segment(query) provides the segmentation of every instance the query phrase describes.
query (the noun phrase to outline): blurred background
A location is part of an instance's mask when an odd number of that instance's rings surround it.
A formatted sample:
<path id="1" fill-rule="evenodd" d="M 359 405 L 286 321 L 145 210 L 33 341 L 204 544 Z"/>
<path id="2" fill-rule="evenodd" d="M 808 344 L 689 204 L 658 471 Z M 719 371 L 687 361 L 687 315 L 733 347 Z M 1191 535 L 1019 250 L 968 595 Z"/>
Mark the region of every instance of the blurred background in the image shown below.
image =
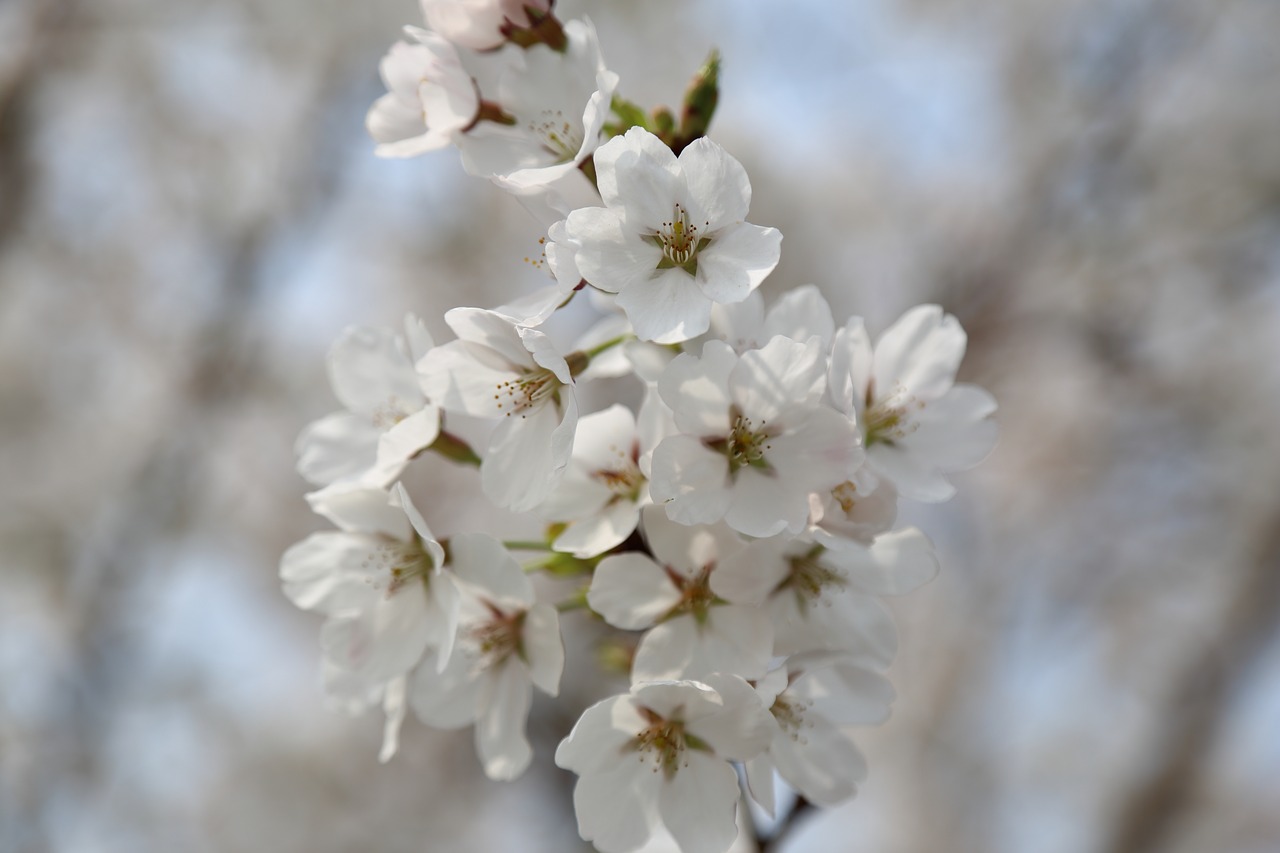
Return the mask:
<path id="1" fill-rule="evenodd" d="M 1000 401 L 1001 445 L 949 504 L 904 511 L 937 541 L 944 570 L 935 583 L 894 603 L 902 634 L 894 718 L 861 737 L 872 771 L 857 800 L 799 823 L 783 851 L 1122 853 L 1280 850 L 1280 238 L 1280 6 L 1270 0 L 863 0 L 749 5 L 728 0 L 563 0 L 561 17 L 591 15 L 625 96 L 647 106 L 674 102 L 712 44 L 724 52 L 722 96 L 713 135 L 744 163 L 755 187 L 751 221 L 783 230 L 783 259 L 764 293 L 818 282 L 841 320 L 856 312 L 877 332 L 916 302 L 939 301 L 971 335 L 962 378 L 987 386 Z M 565 705 L 534 704 L 535 766 L 514 786 L 483 779 L 468 734 L 434 732 L 410 719 L 398 757 L 379 767 L 380 715 L 352 719 L 323 707 L 318 674 L 318 617 L 291 608 L 275 576 L 282 550 L 324 524 L 307 511 L 291 445 L 303 424 L 335 408 L 323 369 L 327 346 L 348 323 L 395 325 L 412 309 L 444 340 L 443 310 L 458 304 L 496 306 L 544 281 L 522 258 L 536 253 L 540 227 L 507 195 L 463 174 L 453 151 L 402 162 L 374 159 L 362 118 L 380 92 L 376 64 L 403 24 L 419 22 L 413 0 L 3 0 L 0 4 L 0 851 L 579 851 L 569 797 L 573 779 L 550 756 L 593 686 L 571 681 Z M 417 501 L 460 527 L 473 477 L 439 462 L 418 470 Z"/>

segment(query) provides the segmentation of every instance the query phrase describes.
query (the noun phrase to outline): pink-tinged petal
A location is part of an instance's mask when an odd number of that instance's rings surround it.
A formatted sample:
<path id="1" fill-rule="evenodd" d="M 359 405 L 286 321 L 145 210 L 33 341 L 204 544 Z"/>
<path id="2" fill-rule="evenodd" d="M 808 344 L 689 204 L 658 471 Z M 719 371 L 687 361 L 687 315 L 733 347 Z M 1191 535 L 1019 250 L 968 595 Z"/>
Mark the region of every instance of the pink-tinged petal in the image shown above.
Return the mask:
<path id="1" fill-rule="evenodd" d="M 777 229 L 760 227 L 748 222 L 727 227 L 716 235 L 706 247 L 698 252 L 697 282 L 704 296 L 716 302 L 739 302 L 761 284 L 775 268 L 779 260 L 782 235 Z"/>
<path id="2" fill-rule="evenodd" d="M 613 293 L 636 287 L 644 288 L 655 272 L 663 256 L 660 248 L 642 240 L 638 235 L 627 229 L 617 212 L 609 209 L 589 207 L 575 210 L 569 214 L 565 222 L 566 240 L 576 246 L 575 262 L 581 276 L 597 288 Z"/>
<path id="3" fill-rule="evenodd" d="M 710 436 L 721 437 L 727 434 L 731 426 L 729 409 L 732 402 L 729 392 L 729 378 L 738 363 L 738 356 L 729 346 L 720 341 L 707 341 L 703 349 L 701 359 L 685 352 L 669 362 L 658 380 L 658 389 L 663 401 L 672 409 L 677 427 L 683 432 L 696 436 Z"/>
<path id="4" fill-rule="evenodd" d="M 770 817 L 774 816 L 776 810 L 774 776 L 774 766 L 768 753 L 764 753 L 744 763 L 744 768 L 749 792 L 752 798 Z"/>
<path id="5" fill-rule="evenodd" d="M 450 538 L 450 563 L 458 580 L 466 584 L 487 600 L 501 607 L 526 607 L 534 602 L 534 593 L 530 582 L 518 563 L 500 542 L 485 534 L 463 533 Z"/>
<path id="6" fill-rule="evenodd" d="M 761 348 L 743 354 L 729 376 L 728 382 L 733 401 L 744 415 L 751 419 L 751 429 L 759 429 L 785 421 L 798 421 L 802 423 L 808 419 L 807 410 L 816 406 L 821 397 L 825 384 L 826 361 L 818 339 L 813 337 L 807 342 L 799 342 L 779 336 L 773 338 Z"/>
<path id="7" fill-rule="evenodd" d="M 856 783 L 864 779 L 867 773 L 866 761 L 848 738 L 820 717 L 806 715 L 804 724 L 794 739 L 784 731 L 771 745 L 770 753 L 780 775 L 808 799 L 822 806 L 832 806 L 851 798 L 856 792 Z"/>
<path id="8" fill-rule="evenodd" d="M 332 615 L 359 611 L 373 605 L 378 594 L 364 579 L 363 566 L 376 551 L 381 543 L 377 538 L 365 535 L 327 531 L 313 534 L 290 547 L 281 558 L 280 572 L 284 594 L 299 608 Z"/>
<path id="9" fill-rule="evenodd" d="M 564 665 L 565 651 L 560 631 L 558 615 L 554 607 L 542 603 L 533 605 L 527 612 L 524 624 L 523 643 L 525 660 L 529 670 L 529 677 L 538 688 L 548 695 L 556 697 Z"/>
<path id="10" fill-rule="evenodd" d="M 657 271 L 645 281 L 632 283 L 618 291 L 617 303 L 626 313 L 639 339 L 664 344 L 683 342 L 706 332 L 709 326 L 712 301 L 706 296 L 687 272 L 676 267 Z"/>
<path id="11" fill-rule="evenodd" d="M 681 765 L 675 774 L 664 782 L 659 791 L 658 808 L 662 820 L 682 851 L 689 853 L 727 853 L 737 836 L 736 806 L 739 793 L 737 774 L 725 761 L 695 750 L 686 750 Z"/>
<path id="12" fill-rule="evenodd" d="M 642 554 L 630 552 L 605 558 L 596 568 L 588 594 L 588 602 L 593 610 L 600 614 L 610 625 L 627 630 L 641 630 L 649 627 L 679 602 L 681 593 L 661 567 Z"/>
<path id="13" fill-rule="evenodd" d="M 858 421 L 862 420 L 868 386 L 871 381 L 871 371 L 874 363 L 873 352 L 862 318 L 854 317 L 836 333 L 832 346 L 830 361 L 828 389 L 830 399 L 837 410 Z"/>
<path id="14" fill-rule="evenodd" d="M 411 537 L 412 530 L 404 512 L 391 501 L 387 490 L 343 482 L 309 493 L 305 497 L 312 510 L 330 521 L 344 531 L 355 533 L 382 534 L 399 541 L 406 541 Z"/>
<path id="15" fill-rule="evenodd" d="M 371 327 L 348 327 L 330 349 L 327 361 L 330 379 L 336 397 L 350 411 L 362 414 L 374 414 L 393 402 L 419 407 L 423 400 L 404 342 L 390 329 Z"/>
<path id="16" fill-rule="evenodd" d="M 954 496 L 956 489 L 928 460 L 906 447 L 876 442 L 867 449 L 867 460 L 872 468 L 891 482 L 901 496 L 924 502 L 943 502 Z"/>
<path id="17" fill-rule="evenodd" d="M 677 616 L 654 627 L 646 634 L 637 647 L 633 663 L 631 676 L 633 684 L 649 681 L 680 679 L 693 658 L 698 630 L 691 615 Z"/>
<path id="18" fill-rule="evenodd" d="M 773 536 L 786 531 L 796 535 L 803 529 L 808 518 L 808 491 L 790 479 L 752 467 L 745 467 L 736 471 L 730 492 L 731 500 L 724 516 L 725 522 L 735 530 L 746 535 L 759 538 Z"/>
<path id="19" fill-rule="evenodd" d="M 786 537 L 754 540 L 731 559 L 719 562 L 710 579 L 710 586 L 717 595 L 735 604 L 760 606 L 768 597 L 789 574 L 788 556 L 784 553 L 789 541 Z"/>
<path id="20" fill-rule="evenodd" d="M 827 551 L 822 558 L 823 562 L 840 568 L 851 585 L 862 592 L 874 595 L 899 595 L 907 593 L 931 581 L 938 574 L 939 566 L 932 542 L 917 528 L 905 528 L 884 533 L 877 537 L 869 548 L 851 548 Z"/>
<path id="21" fill-rule="evenodd" d="M 684 148 L 679 156 L 678 161 L 688 187 L 689 216 L 698 226 L 712 232 L 745 220 L 750 206 L 751 188 L 747 174 L 740 162 L 726 152 L 722 146 L 705 137 L 696 140 Z"/>
<path id="22" fill-rule="evenodd" d="M 650 491 L 655 503 L 663 503 L 668 517 L 679 524 L 688 525 L 713 523 L 723 518 L 733 499 L 728 472 L 728 463 L 724 455 L 706 448 L 699 440 L 687 435 L 673 435 L 663 440 L 654 451 L 651 467 Z"/>
<path id="23" fill-rule="evenodd" d="M 384 727 L 383 740 L 379 755 L 379 763 L 387 763 L 398 750 L 400 730 L 407 710 L 406 691 L 407 678 L 403 676 L 389 681 L 384 692 L 383 710 L 386 717 Z"/>
<path id="24" fill-rule="evenodd" d="M 761 609 L 736 605 L 721 605 L 713 608 L 703 624 L 698 625 L 692 654 L 680 677 L 705 680 L 715 673 L 726 673 L 752 679 L 762 676 L 767 668 L 773 645 L 773 631 L 768 615 Z"/>
<path id="25" fill-rule="evenodd" d="M 437 672 L 438 666 L 435 655 L 428 655 L 414 673 L 411 685 L 410 703 L 416 715 L 424 724 L 443 729 L 457 729 L 471 724 L 476 720 L 479 683 L 473 676 L 473 662 L 460 655 L 453 656 L 443 671 Z"/>
<path id="26" fill-rule="evenodd" d="M 770 308 L 763 325 L 764 331 L 762 339 L 767 341 L 778 334 L 799 341 L 804 341 L 815 335 L 821 339 L 824 350 L 829 347 L 835 333 L 834 320 L 831 308 L 816 286 L 810 284 L 792 289 L 779 298 Z"/>
<path id="27" fill-rule="evenodd" d="M 484 709 L 476 722 L 475 737 L 477 751 L 485 773 L 490 779 L 508 781 L 519 777 L 528 766 L 532 758 L 532 750 L 525 733 L 527 718 L 532 696 L 532 686 L 525 668 L 517 659 L 510 658 L 495 671 L 490 671 L 482 681 L 479 702 L 480 707 Z"/>
<path id="28" fill-rule="evenodd" d="M 481 482 L 485 495 L 496 504 L 516 512 L 527 512 L 536 508 L 557 484 L 568 462 L 577 416 L 576 403 L 571 393 L 566 395 L 563 420 L 554 405 L 546 404 L 501 420 L 491 434 L 489 447 L 481 464 Z"/>
<path id="29" fill-rule="evenodd" d="M 640 505 L 627 500 L 619 500 L 600 511 L 598 515 L 570 523 L 566 530 L 553 542 L 553 549 L 585 559 L 601 554 L 626 540 L 636 529 L 640 516 Z"/>
<path id="30" fill-rule="evenodd" d="M 642 847 L 651 836 L 660 777 L 633 756 L 615 757 L 613 768 L 578 779 L 574 789 L 574 803 L 580 836 L 604 853 L 630 853 Z"/>
<path id="31" fill-rule="evenodd" d="M 337 412 L 312 422 L 300 434 L 295 445 L 298 471 L 308 481 L 317 485 L 325 485 L 342 480 L 356 478 L 365 472 L 376 455 L 381 432 L 371 421 L 369 417 L 345 412 Z"/>
<path id="32" fill-rule="evenodd" d="M 633 127 L 620 137 L 616 137 L 598 148 L 594 157 L 601 197 L 606 207 L 622 209 L 629 228 L 639 231 L 654 232 L 666 221 L 670 221 L 676 199 L 683 196 L 685 184 L 680 165 L 671 150 L 654 135 L 639 127 Z"/>
<path id="33" fill-rule="evenodd" d="M 901 387 L 918 399 L 927 401 L 937 399 L 950 388 L 966 348 L 967 337 L 954 316 L 945 314 L 938 305 L 921 305 L 909 310 L 880 337 L 875 348 L 873 375 L 875 384 L 875 398 L 879 399 L 893 392 L 895 387 Z"/>
<path id="34" fill-rule="evenodd" d="M 765 459 L 784 477 L 799 484 L 804 491 L 827 491 L 852 477 L 865 459 L 860 433 L 853 421 L 834 409 L 819 407 L 808 412 L 806 418 L 795 431 L 772 438 Z"/>
<path id="35" fill-rule="evenodd" d="M 811 711 L 836 725 L 868 725 L 881 723 L 888 719 L 895 692 L 891 682 L 882 674 L 847 660 L 837 659 L 833 661 L 819 661 L 812 670 L 804 663 L 805 669 L 788 689 L 788 693 L 811 705 Z"/>

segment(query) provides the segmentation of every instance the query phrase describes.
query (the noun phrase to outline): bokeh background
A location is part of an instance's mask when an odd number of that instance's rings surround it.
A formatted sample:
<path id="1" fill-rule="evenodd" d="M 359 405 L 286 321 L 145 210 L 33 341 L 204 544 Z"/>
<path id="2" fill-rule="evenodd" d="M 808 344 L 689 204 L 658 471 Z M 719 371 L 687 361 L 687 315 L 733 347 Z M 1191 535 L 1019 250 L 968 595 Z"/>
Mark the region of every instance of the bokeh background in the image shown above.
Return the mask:
<path id="1" fill-rule="evenodd" d="M 724 51 L 722 99 L 713 134 L 745 163 L 754 185 L 752 220 L 784 231 L 783 260 L 764 292 L 818 282 L 840 317 L 860 313 L 879 331 L 911 304 L 936 300 L 958 316 L 971 336 L 963 375 L 1000 399 L 1001 445 L 949 504 L 905 511 L 937 541 L 944 571 L 934 584 L 894 603 L 903 635 L 893 720 L 861 735 L 873 771 L 857 800 L 802 822 L 783 850 L 986 853 L 1273 853 L 1280 848 L 1280 56 L 1280 6 L 1270 0 L 805 0 L 757 5 L 726 0 L 563 0 L 562 17 L 590 14 L 626 97 L 643 104 L 673 103 L 711 45 Z M 376 160 L 362 128 L 382 52 L 418 14 L 413 0 L 3 0 L 0 4 L 0 851 L 578 851 L 566 774 L 551 765 L 552 748 L 574 720 L 569 705 L 534 706 L 535 767 L 514 786 L 483 779 L 466 733 L 437 733 L 409 720 L 400 754 L 385 768 L 376 762 L 381 720 L 326 711 L 318 685 L 318 617 L 295 611 L 278 592 L 277 561 L 286 546 L 324 525 L 308 513 L 290 447 L 301 426 L 334 408 L 322 366 L 327 346 L 348 323 L 396 324 L 412 309 L 443 339 L 442 312 L 457 304 L 493 306 L 536 286 L 537 223 L 501 191 L 463 174 L 453 151 L 404 162 Z M 465 525 L 469 476 L 442 463 L 419 472 L 414 494 L 447 527 Z M 571 703 L 599 690 L 579 675 L 566 692 Z"/>

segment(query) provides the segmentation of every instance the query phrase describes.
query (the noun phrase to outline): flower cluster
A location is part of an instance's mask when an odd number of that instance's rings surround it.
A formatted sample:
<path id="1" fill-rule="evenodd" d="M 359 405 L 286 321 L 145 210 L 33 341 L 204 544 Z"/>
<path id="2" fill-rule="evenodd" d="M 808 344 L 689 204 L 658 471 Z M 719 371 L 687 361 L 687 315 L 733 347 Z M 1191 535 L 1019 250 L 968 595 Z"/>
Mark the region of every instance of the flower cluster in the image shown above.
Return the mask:
<path id="1" fill-rule="evenodd" d="M 388 719 L 382 757 L 391 758 L 408 707 L 428 726 L 473 728 L 485 774 L 498 780 L 518 777 L 533 759 L 525 729 L 533 688 L 555 697 L 565 662 L 559 610 L 589 611 L 614 629 L 625 653 L 629 688 L 586 708 L 556 751 L 555 762 L 579 776 L 574 798 L 581 836 L 606 853 L 636 850 L 663 826 L 686 853 L 724 853 L 736 837 L 740 763 L 752 798 L 772 812 L 776 776 L 816 805 L 850 798 L 867 770 L 848 727 L 885 720 L 894 693 L 885 676 L 898 640 L 882 597 L 903 594 L 930 580 L 939 569 L 931 541 L 916 528 L 896 526 L 898 500 L 942 501 L 954 494 L 946 475 L 975 466 L 995 444 L 994 401 L 984 390 L 954 382 L 967 340 L 956 319 L 932 304 L 913 308 L 874 341 L 856 316 L 839 326 L 816 286 L 798 287 L 767 306 L 757 288 L 778 263 L 782 235 L 747 221 L 752 191 L 744 166 L 704 134 L 716 86 L 715 60 L 693 80 L 681 123 L 663 109 L 649 117 L 617 96 L 590 22 L 556 20 L 549 2 L 422 0 L 427 29 L 410 28 L 381 63 L 388 92 L 370 110 L 367 124 L 380 156 L 408 156 L 456 144 L 466 170 L 559 214 L 548 231 L 547 260 L 555 281 L 544 292 L 502 308 L 456 307 L 443 318 L 457 339 L 437 345 L 412 315 L 403 331 L 351 328 L 333 346 L 328 363 L 334 392 L 345 410 L 308 425 L 298 440 L 299 471 L 318 488 L 307 499 L 336 529 L 314 534 L 288 550 L 280 567 L 286 593 L 297 606 L 323 614 L 322 649 L 326 691 L 349 709 L 381 703 Z M 473 531 L 437 537 L 399 478 L 426 451 L 477 467 L 484 494 L 495 506 L 545 519 L 545 541 L 506 543 Z M 586 290 L 606 316 L 583 340 L 565 347 L 543 326 L 549 315 Z M 643 384 L 644 404 L 579 413 L 578 385 L 623 374 Z M 528 574 L 549 567 L 578 581 L 578 593 L 557 605 L 539 600 Z M 457 414 L 492 422 L 486 445 L 472 449 L 444 427 Z M 550 554 L 525 567 L 510 552 L 537 548 Z M 585 184 L 600 204 L 570 205 Z"/>

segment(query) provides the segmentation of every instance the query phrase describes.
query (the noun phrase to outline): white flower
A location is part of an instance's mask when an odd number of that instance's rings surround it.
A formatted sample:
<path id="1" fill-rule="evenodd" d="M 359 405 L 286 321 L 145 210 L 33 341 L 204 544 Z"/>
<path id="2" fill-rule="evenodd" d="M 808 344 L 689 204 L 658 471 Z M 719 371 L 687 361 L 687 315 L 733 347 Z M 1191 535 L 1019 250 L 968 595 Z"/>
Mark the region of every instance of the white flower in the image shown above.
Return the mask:
<path id="1" fill-rule="evenodd" d="M 688 340 L 708 330 L 712 303 L 740 302 L 765 279 L 779 261 L 781 233 L 744 222 L 752 192 L 744 168 L 719 145 L 702 137 L 686 147 L 678 157 L 655 136 L 642 128 L 634 127 L 600 147 L 594 159 L 600 193 L 605 206 L 577 209 L 567 217 L 564 234 L 567 245 L 576 249 L 576 268 L 592 286 L 614 293 L 640 338 L 668 344 Z"/>
<path id="2" fill-rule="evenodd" d="M 546 335 L 497 312 L 471 308 L 455 308 L 444 317 L 459 339 L 431 350 L 419 365 L 427 391 L 446 411 L 457 411 L 483 418 L 498 418 L 481 465 L 481 480 L 485 494 L 498 505 L 520 512 L 531 510 L 544 500 L 561 476 L 570 458 L 578 415 L 571 369 L 565 358 L 557 353 Z"/>
<path id="3" fill-rule="evenodd" d="M 711 340 L 704 346 L 701 359 L 685 353 L 673 360 L 659 380 L 659 391 L 672 412 L 680 434 L 666 437 L 654 450 L 650 486 L 654 502 L 665 502 L 669 517 L 683 524 L 711 523 L 722 518 L 735 529 L 750 536 L 770 536 L 785 530 L 794 534 L 804 529 L 809 516 L 809 493 L 834 487 L 849 478 L 863 459 L 856 426 L 850 419 L 822 404 L 826 363 L 817 337 L 804 344 L 777 336 L 763 347 L 738 356 L 727 343 Z"/>
<path id="4" fill-rule="evenodd" d="M 637 464 L 642 451 L 634 417 L 630 410 L 619 404 L 608 409 L 580 418 L 571 459 L 565 474 L 538 512 L 552 521 L 566 522 L 567 526 L 551 545 L 555 549 L 586 559 L 603 553 L 626 540 L 637 527 L 642 506 L 649 503 L 647 480 Z"/>
<path id="5" fill-rule="evenodd" d="M 739 796 L 738 778 L 728 761 L 747 761 L 759 754 L 771 738 L 773 724 L 758 697 L 744 681 L 730 676 L 711 676 L 703 682 L 671 681 L 636 684 L 628 694 L 611 697 L 588 708 L 556 751 L 556 764 L 580 775 L 573 794 L 580 835 L 605 853 L 628 853 L 642 847 L 660 824 L 666 827 L 684 853 L 726 853 L 737 835 L 736 807 Z"/>
<path id="6" fill-rule="evenodd" d="M 742 302 L 727 304 L 717 304 L 712 308 L 710 334 L 726 342 L 739 354 L 762 346 L 777 335 L 803 342 L 816 335 L 821 340 L 824 351 L 829 348 L 835 331 L 835 323 L 830 306 L 815 285 L 805 285 L 786 292 L 765 311 L 763 298 L 758 290 L 753 292 Z"/>
<path id="7" fill-rule="evenodd" d="M 870 474 L 865 465 L 850 480 L 840 483 L 830 490 L 810 495 L 810 521 L 807 533 L 817 543 L 833 549 L 870 545 L 876 537 L 892 528 L 897 516 L 897 491 L 890 482 Z"/>
<path id="8" fill-rule="evenodd" d="M 503 187 L 517 193 L 535 192 L 572 172 L 597 149 L 618 77 L 605 68 L 594 27 L 586 21 L 569 21 L 564 28 L 569 43 L 563 54 L 540 44 L 512 54 L 512 66 L 501 76 L 496 104 L 515 121 L 511 125 L 485 121 L 457 141 L 464 167 L 469 174 L 490 178 Z"/>
<path id="9" fill-rule="evenodd" d="M 373 104 L 366 118 L 366 129 L 378 144 L 374 154 L 383 157 L 409 157 L 445 147 L 455 141 L 477 118 L 480 103 L 474 80 L 464 68 L 452 44 L 434 33 L 408 26 L 406 33 L 415 39 L 416 43 L 396 42 L 380 63 L 380 73 L 388 91 Z"/>
<path id="10" fill-rule="evenodd" d="M 803 539 L 772 538 L 753 541 L 732 561 L 719 568 L 711 580 L 714 593 L 744 601 L 763 601 L 771 616 L 775 633 L 774 654 L 785 655 L 817 651 L 854 652 L 876 666 L 888 666 L 897 650 L 897 636 L 890 614 L 876 596 L 903 594 L 933 579 L 939 569 L 930 539 L 913 527 L 879 535 L 869 548 L 852 543 L 844 550 L 829 550 Z"/>
<path id="11" fill-rule="evenodd" d="M 819 806 L 833 806 L 853 796 L 867 772 L 866 761 L 842 727 L 852 725 L 880 723 L 887 719 L 894 692 L 891 683 L 882 675 L 851 660 L 825 656 L 808 659 L 792 658 L 787 665 L 771 672 L 754 686 L 775 723 L 773 737 L 767 751 L 744 764 L 752 797 L 771 815 L 774 811 L 773 773 L 775 769 L 798 793 Z"/>
<path id="12" fill-rule="evenodd" d="M 506 39 L 505 29 L 509 26 L 526 27 L 531 23 L 526 9 L 544 13 L 550 10 L 553 0 L 421 0 L 422 11 L 429 26 L 451 42 L 475 50 L 487 50 L 501 45 Z"/>
<path id="13" fill-rule="evenodd" d="M 428 658 L 414 675 L 410 701 L 418 717 L 427 724 L 445 728 L 458 728 L 474 722 L 476 747 L 486 774 L 493 779 L 512 780 L 525 771 L 533 755 L 524 730 L 534 685 L 549 695 L 556 696 L 565 658 L 556 610 L 549 605 L 536 603 L 531 584 L 513 557 L 496 540 L 481 534 L 460 534 L 449 540 L 450 562 L 463 590 L 457 647 L 447 666 L 438 674 Z"/>
<path id="14" fill-rule="evenodd" d="M 726 526 L 688 527 L 668 520 L 659 507 L 648 507 L 643 511 L 644 531 L 653 559 L 638 552 L 628 552 L 604 558 L 596 568 L 587 597 L 589 605 L 611 625 L 628 630 L 650 629 L 636 649 L 632 670 L 633 682 L 679 677 L 700 678 L 719 671 L 753 679 L 765 673 L 774 642 L 769 617 L 763 610 L 733 595 L 719 596 L 713 591 L 715 574 L 731 563 L 743 544 Z"/>
<path id="15" fill-rule="evenodd" d="M 316 533 L 291 547 L 282 557 L 281 574 L 285 594 L 301 609 L 318 611 L 329 617 L 322 631 L 322 653 L 333 671 L 329 680 L 346 696 L 375 690 L 418 665 L 428 647 L 436 650 L 436 659 L 442 667 L 451 655 L 458 618 L 458 593 L 451 574 L 443 570 L 444 552 L 400 483 L 392 493 L 355 487 L 332 487 L 311 496 L 313 507 L 342 529 Z"/>
<path id="16" fill-rule="evenodd" d="M 869 467 L 893 482 L 900 494 L 921 501 L 944 501 L 956 492 L 943 474 L 972 468 L 990 452 L 996 440 L 996 425 L 990 418 L 997 406 L 990 394 L 977 386 L 953 383 L 965 350 L 967 338 L 956 319 L 935 305 L 922 305 L 908 311 L 882 335 L 873 350 L 861 319 L 855 318 L 837 333 L 831 356 L 830 393 L 837 407 L 858 421 L 863 429 Z"/>
<path id="17" fill-rule="evenodd" d="M 328 372 L 335 395 L 346 410 L 321 418 L 304 429 L 296 443 L 299 473 L 318 486 L 343 481 L 358 481 L 374 486 L 384 486 L 395 480 L 412 457 L 434 441 L 439 432 L 439 411 L 424 392 L 414 363 L 431 349 L 433 341 L 422 322 L 410 314 L 406 319 L 403 339 L 390 329 L 370 327 L 349 327 L 331 347 L 328 357 Z"/>

